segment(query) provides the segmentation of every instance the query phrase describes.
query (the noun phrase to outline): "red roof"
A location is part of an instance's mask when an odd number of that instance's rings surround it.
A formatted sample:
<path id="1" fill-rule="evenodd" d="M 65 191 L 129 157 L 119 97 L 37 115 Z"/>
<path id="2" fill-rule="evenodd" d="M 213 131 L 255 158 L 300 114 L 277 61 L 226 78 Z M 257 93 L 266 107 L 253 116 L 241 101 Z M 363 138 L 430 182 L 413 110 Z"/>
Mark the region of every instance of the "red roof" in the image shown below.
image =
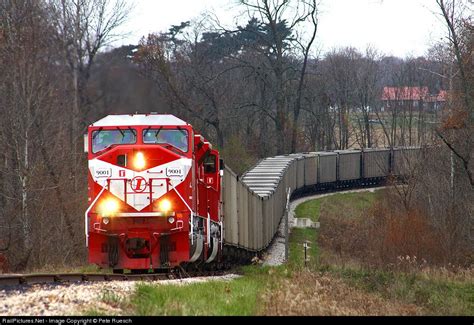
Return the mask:
<path id="1" fill-rule="evenodd" d="M 426 98 L 429 94 L 428 87 L 384 87 L 382 95 L 382 100 L 421 100 Z"/>
<path id="2" fill-rule="evenodd" d="M 436 94 L 432 96 L 428 96 L 425 101 L 430 102 L 445 102 L 447 99 L 447 91 L 443 90 L 440 90 L 439 94 L 436 95 Z"/>

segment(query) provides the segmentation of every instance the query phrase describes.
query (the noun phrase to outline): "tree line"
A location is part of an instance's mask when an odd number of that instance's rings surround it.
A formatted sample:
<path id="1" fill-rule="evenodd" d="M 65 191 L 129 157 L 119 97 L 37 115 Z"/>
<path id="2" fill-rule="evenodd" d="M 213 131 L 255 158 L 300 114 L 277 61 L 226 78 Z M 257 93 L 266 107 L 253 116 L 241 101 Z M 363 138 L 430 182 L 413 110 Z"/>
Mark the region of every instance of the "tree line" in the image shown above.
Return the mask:
<path id="1" fill-rule="evenodd" d="M 447 30 L 447 40 L 433 46 L 425 57 L 399 58 L 385 55 L 371 46 L 363 51 L 350 47 L 335 48 L 324 54 L 318 53 L 317 34 L 319 23 L 319 8 L 316 0 L 240 0 L 240 6 L 247 17 L 234 26 L 221 26 L 217 18 L 207 14 L 172 26 L 167 30 L 144 36 L 139 43 L 104 51 L 118 37 L 117 30 L 126 20 L 131 8 L 125 0 L 0 0 L 0 149 L 0 252 L 7 253 L 12 269 L 83 263 L 85 257 L 83 214 L 87 207 L 87 161 L 82 149 L 82 138 L 89 124 L 110 113 L 171 113 L 189 122 L 220 149 L 226 161 L 236 172 L 243 172 L 260 158 L 272 155 L 306 151 L 397 146 L 439 145 L 438 152 L 411 177 L 413 205 L 422 210 L 433 220 L 462 218 L 463 238 L 469 240 L 472 218 L 472 123 L 473 116 L 472 18 L 463 16 L 459 3 L 448 0 L 436 0 Z M 440 90 L 450 91 L 444 109 L 427 109 L 405 105 L 388 108 L 381 98 L 384 87 L 427 87 L 430 94 L 438 94 Z M 453 207 L 447 212 L 427 202 Z M 455 195 L 444 197 L 445 190 Z M 438 180 L 437 186 L 426 181 Z"/>
<path id="2" fill-rule="evenodd" d="M 84 243 L 82 213 L 86 207 L 87 170 L 81 144 L 90 114 L 95 116 L 95 98 L 90 89 L 92 70 L 100 50 L 113 39 L 116 28 L 122 24 L 128 12 L 128 4 L 123 0 L 1 0 L 0 5 L 0 69 L 2 77 L 0 81 L 0 185 L 0 251 L 8 253 L 11 269 L 22 269 L 51 264 L 67 264 L 84 258 Z"/>
<path id="3" fill-rule="evenodd" d="M 393 110 L 384 107 L 381 97 L 383 87 L 428 87 L 430 95 L 449 88 L 448 79 L 440 77 L 451 67 L 445 58 L 435 58 L 435 46 L 429 56 L 403 59 L 384 55 L 370 46 L 364 51 L 349 47 L 332 49 L 324 55 L 316 55 L 313 45 L 318 25 L 318 8 L 316 2 L 297 2 L 307 5 L 294 9 L 289 1 L 274 3 L 266 1 L 255 1 L 251 4 L 242 1 L 248 8 L 250 19 L 244 24 L 228 28 L 216 26 L 210 18 L 206 17 L 172 26 L 168 31 L 149 35 L 141 40 L 131 60 L 139 66 L 139 72 L 158 89 L 167 107 L 190 120 L 224 151 L 238 150 L 239 146 L 246 148 L 252 158 L 293 152 L 388 146 L 413 146 L 433 143 L 437 138 L 433 125 L 441 122 L 441 110 L 418 109 L 405 104 Z M 244 171 L 249 166 L 238 161 L 231 166 L 238 171 Z M 299 15 L 294 15 L 294 10 L 300 10 Z"/>

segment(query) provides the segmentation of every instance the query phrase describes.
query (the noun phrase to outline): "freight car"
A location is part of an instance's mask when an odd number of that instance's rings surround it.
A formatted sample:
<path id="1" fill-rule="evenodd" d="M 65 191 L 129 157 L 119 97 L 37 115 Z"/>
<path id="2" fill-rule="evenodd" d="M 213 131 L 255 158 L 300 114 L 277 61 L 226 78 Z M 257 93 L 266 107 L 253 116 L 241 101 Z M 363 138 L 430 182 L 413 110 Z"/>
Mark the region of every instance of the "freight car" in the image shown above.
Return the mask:
<path id="1" fill-rule="evenodd" d="M 286 198 L 286 192 L 288 188 L 293 198 L 299 196 L 322 191 L 341 189 L 351 187 L 371 186 L 384 183 L 389 175 L 403 178 L 408 175 L 419 160 L 422 150 L 418 148 L 397 148 L 387 149 L 338 150 L 329 152 L 314 152 L 273 157 L 264 159 L 239 178 L 227 166 L 224 171 L 223 193 L 224 239 L 226 247 L 231 246 L 254 252 L 262 251 L 271 243 L 285 210 Z M 256 201 L 257 208 L 252 210 L 254 214 L 245 212 L 249 198 Z M 262 229 L 258 241 L 246 236 L 252 229 Z M 235 191 L 234 186 L 247 188 L 247 192 Z M 236 193 L 231 198 L 228 193 Z"/>
<path id="2" fill-rule="evenodd" d="M 179 267 L 220 267 L 229 262 L 245 262 L 267 247 L 272 241 L 284 212 L 288 195 L 294 196 L 324 190 L 379 184 L 395 172 L 402 176 L 409 172 L 408 161 L 415 161 L 420 152 L 419 148 L 348 150 L 294 154 L 265 158 L 240 177 L 220 161 L 218 152 L 187 123 L 171 115 L 144 114 L 108 116 L 90 126 L 85 141 L 89 162 L 89 207 L 85 214 L 85 230 L 90 262 L 105 267 L 112 267 L 117 273 L 127 269 L 140 271 Z"/>

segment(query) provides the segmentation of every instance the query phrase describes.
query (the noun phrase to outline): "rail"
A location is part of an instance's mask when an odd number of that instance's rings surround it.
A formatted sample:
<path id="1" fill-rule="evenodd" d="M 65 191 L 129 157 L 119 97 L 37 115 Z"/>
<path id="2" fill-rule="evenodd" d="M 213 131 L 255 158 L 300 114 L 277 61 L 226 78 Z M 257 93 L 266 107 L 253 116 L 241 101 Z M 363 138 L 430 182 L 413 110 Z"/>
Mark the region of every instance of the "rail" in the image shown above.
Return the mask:
<path id="1" fill-rule="evenodd" d="M 0 288 L 16 287 L 26 285 L 49 284 L 63 284 L 83 282 L 89 283 L 90 282 L 128 281 L 158 281 L 174 279 L 180 279 L 201 276 L 209 276 L 224 275 L 225 271 L 203 271 L 189 272 L 179 269 L 178 269 L 163 273 L 137 274 L 119 274 L 97 273 L 76 273 L 54 274 L 26 274 L 0 275 Z"/>

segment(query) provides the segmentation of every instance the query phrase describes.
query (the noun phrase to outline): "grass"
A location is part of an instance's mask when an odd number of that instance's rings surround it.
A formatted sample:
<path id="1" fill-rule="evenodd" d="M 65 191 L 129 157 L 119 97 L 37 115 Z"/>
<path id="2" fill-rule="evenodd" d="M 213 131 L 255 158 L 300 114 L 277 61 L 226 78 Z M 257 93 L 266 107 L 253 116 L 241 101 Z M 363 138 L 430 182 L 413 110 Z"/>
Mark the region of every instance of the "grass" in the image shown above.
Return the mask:
<path id="1" fill-rule="evenodd" d="M 320 216 L 322 209 L 327 212 L 356 211 L 360 213 L 363 212 L 373 204 L 377 198 L 379 191 L 375 192 L 360 192 L 336 194 L 305 202 L 297 206 L 295 210 L 295 218 L 309 218 L 314 222 L 319 221 Z"/>
<path id="2" fill-rule="evenodd" d="M 303 243 L 308 242 L 307 256 L 309 259 L 307 266 L 311 268 L 315 268 L 318 264 L 319 250 L 317 243 L 317 232 L 315 229 L 305 228 L 296 228 L 292 230 L 290 235 L 289 252 L 289 266 L 291 270 L 296 270 L 301 269 L 304 265 L 304 248 Z"/>
<path id="3" fill-rule="evenodd" d="M 263 311 L 259 299 L 262 293 L 266 288 L 270 288 L 276 284 L 278 280 L 288 275 L 284 267 L 276 267 L 247 266 L 242 268 L 243 276 L 229 281 L 213 281 L 183 285 L 152 285 L 144 283 L 138 284 L 137 289 L 130 299 L 128 308 L 131 314 L 141 316 L 157 315 L 170 316 L 200 316 L 204 315 L 217 316 L 240 315 L 244 316 L 261 314 Z"/>
<path id="4" fill-rule="evenodd" d="M 295 210 L 295 217 L 298 218 L 308 218 L 315 222 L 319 220 L 319 218 L 321 207 L 321 199 L 319 199 L 315 200 L 307 201 L 297 206 Z"/>
<path id="5" fill-rule="evenodd" d="M 310 264 L 312 270 L 331 274 L 340 278 L 350 285 L 364 291 L 381 295 L 384 299 L 400 301 L 407 304 L 412 304 L 423 307 L 427 313 L 435 315 L 474 315 L 474 282 L 471 275 L 462 279 L 456 279 L 456 274 L 449 274 L 445 276 L 439 276 L 439 272 L 426 272 L 415 270 L 411 272 L 389 271 L 373 268 L 363 267 L 355 261 L 346 259 L 341 267 L 340 263 L 325 265 L 320 265 L 321 254 L 330 255 L 335 252 L 327 252 L 324 248 L 318 247 L 317 240 L 320 230 L 304 229 L 293 229 L 291 234 L 290 257 L 290 265 L 294 267 L 303 263 L 303 252 L 300 243 L 306 240 L 312 241 L 310 253 L 313 260 Z M 383 191 L 363 192 L 337 194 L 318 199 L 304 202 L 295 209 L 295 217 L 305 217 L 315 221 L 320 221 L 321 213 L 344 218 L 354 218 L 363 217 L 376 201 Z"/>
<path id="6" fill-rule="evenodd" d="M 196 283 L 182 286 L 176 285 L 151 285 L 143 283 L 138 285 L 136 291 L 130 299 L 128 307 L 130 313 L 141 316 L 154 315 L 168 315 L 172 316 L 193 315 L 260 315 L 265 313 L 265 307 L 261 299 L 265 292 L 277 290 L 280 283 L 286 279 L 290 279 L 297 273 L 304 269 L 304 253 L 303 242 L 308 241 L 310 246 L 308 250 L 309 260 L 307 269 L 315 270 L 318 264 L 319 249 L 317 243 L 317 231 L 313 229 L 293 229 L 290 236 L 290 259 L 287 266 L 274 267 L 246 266 L 241 269 L 242 277 L 229 281 L 214 281 L 202 283 Z M 334 202 L 327 197 L 324 201 Z M 309 211 L 314 211 L 312 204 Z"/>
<path id="7" fill-rule="evenodd" d="M 404 273 L 400 272 L 377 270 L 370 270 L 352 267 L 348 268 L 330 267 L 326 271 L 336 274 L 350 284 L 368 292 L 375 292 L 380 294 L 386 299 L 393 299 L 424 307 L 430 315 L 474 315 L 474 285 L 472 279 L 466 279 L 462 281 L 448 278 L 441 279 L 435 275 L 428 275 L 421 272 Z"/>
<path id="8" fill-rule="evenodd" d="M 244 316 L 265 314 L 265 303 L 262 304 L 264 293 L 276 290 L 281 282 L 292 277 L 297 270 L 303 269 L 304 257 L 302 242 L 307 239 L 311 241 L 309 253 L 310 257 L 309 268 L 316 267 L 317 256 L 316 233 L 314 229 L 293 229 L 290 238 L 290 262 L 288 266 L 271 267 L 258 265 L 251 265 L 240 268 L 241 277 L 228 281 L 213 281 L 183 285 L 170 284 L 166 285 L 152 285 L 145 283 L 139 283 L 131 297 L 126 301 L 119 299 L 109 292 L 105 292 L 101 297 L 101 301 L 115 307 L 120 306 L 125 314 L 140 316 L 160 315 L 165 316 L 200 316 L 204 315 L 217 316 L 239 315 Z M 86 311 L 86 315 L 103 315 L 102 311 L 93 308 Z"/>
<path id="9" fill-rule="evenodd" d="M 336 194 L 304 202 L 297 206 L 295 210 L 295 218 L 310 218 L 314 223 L 320 220 L 321 211 L 328 212 L 335 212 L 343 210 L 355 210 L 361 213 L 371 206 L 376 199 L 378 194 L 370 192 L 357 192 L 353 193 L 348 193 Z M 310 261 L 307 266 L 314 268 L 319 264 L 318 259 L 321 252 L 317 243 L 319 231 L 315 229 L 303 228 L 295 228 L 291 230 L 290 239 L 290 248 L 289 265 L 293 268 L 298 268 L 304 264 L 304 253 L 303 242 L 308 242 L 310 247 L 307 252 Z"/>
<path id="10" fill-rule="evenodd" d="M 94 307 L 86 309 L 82 314 L 82 316 L 93 316 L 97 317 L 110 316 L 119 316 L 117 312 L 118 311 L 127 309 L 129 305 L 127 299 L 117 294 L 113 290 L 109 289 L 103 289 L 100 295 L 99 300 L 99 304 L 95 303 Z"/>
<path id="11" fill-rule="evenodd" d="M 349 262 L 347 258 L 341 263 L 326 257 L 334 253 L 318 245 L 318 237 L 323 229 L 302 229 L 294 228 L 290 235 L 290 259 L 287 265 L 275 267 L 266 267 L 259 265 L 246 266 L 240 269 L 241 277 L 228 281 L 214 281 L 181 285 L 152 285 L 145 283 L 138 284 L 134 293 L 125 300 L 120 299 L 112 294 L 105 292 L 101 301 L 118 308 L 125 314 L 143 316 L 154 315 L 299 315 L 445 315 L 474 315 L 474 284 L 472 273 L 462 276 L 454 276 L 450 273 L 428 272 L 417 270 L 411 272 L 389 271 L 365 266 L 356 259 Z M 352 218 L 357 221 L 376 201 L 380 191 L 373 193 L 365 192 L 338 194 L 303 203 L 296 210 L 296 217 L 309 217 L 316 222 L 327 213 L 342 218 Z M 310 243 L 308 267 L 304 267 L 304 255 L 303 244 L 306 240 Z M 92 309 L 86 312 L 90 315 L 102 315 L 101 311 Z"/>
<path id="12" fill-rule="evenodd" d="M 203 283 L 197 283 L 183 286 L 171 285 L 156 285 L 140 284 L 131 300 L 132 307 L 135 311 L 137 315 L 145 316 L 152 315 L 169 315 L 173 316 L 192 315 L 253 315 L 257 313 L 257 293 L 261 287 L 262 282 L 257 280 L 259 276 L 253 276 L 248 274 L 242 278 L 227 282 L 223 281 L 214 281 Z"/>

